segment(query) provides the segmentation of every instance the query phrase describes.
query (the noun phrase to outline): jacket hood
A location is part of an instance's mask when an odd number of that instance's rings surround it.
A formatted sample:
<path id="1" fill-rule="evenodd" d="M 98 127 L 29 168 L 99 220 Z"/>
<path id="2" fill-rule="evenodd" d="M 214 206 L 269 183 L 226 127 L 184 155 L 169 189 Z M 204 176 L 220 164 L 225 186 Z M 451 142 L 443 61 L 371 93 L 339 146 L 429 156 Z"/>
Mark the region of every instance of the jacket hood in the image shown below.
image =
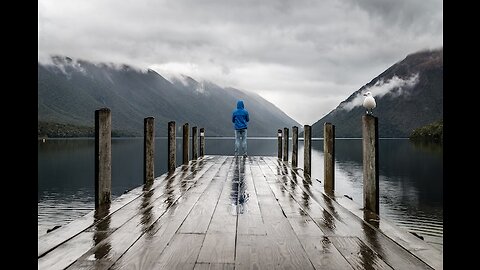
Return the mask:
<path id="1" fill-rule="evenodd" d="M 237 103 L 237 109 L 243 109 L 244 108 L 244 104 L 242 100 L 239 100 Z"/>

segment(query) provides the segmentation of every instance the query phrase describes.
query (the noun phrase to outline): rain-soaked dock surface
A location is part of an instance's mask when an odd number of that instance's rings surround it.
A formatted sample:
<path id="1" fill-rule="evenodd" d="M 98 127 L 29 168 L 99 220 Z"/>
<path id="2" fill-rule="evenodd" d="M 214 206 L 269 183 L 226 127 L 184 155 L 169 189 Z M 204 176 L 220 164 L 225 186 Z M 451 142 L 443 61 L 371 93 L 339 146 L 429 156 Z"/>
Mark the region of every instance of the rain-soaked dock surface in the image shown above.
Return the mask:
<path id="1" fill-rule="evenodd" d="M 38 269 L 285 269 L 443 269 L 442 253 L 416 237 L 371 214 L 364 214 L 363 210 L 345 198 L 333 198 L 314 189 L 300 171 L 293 170 L 275 157 L 258 157 L 206 156 L 185 166 L 178 167 L 173 174 L 159 176 L 150 187 L 142 186 L 122 195 L 104 209 L 97 209 L 83 217 L 38 238 Z"/>

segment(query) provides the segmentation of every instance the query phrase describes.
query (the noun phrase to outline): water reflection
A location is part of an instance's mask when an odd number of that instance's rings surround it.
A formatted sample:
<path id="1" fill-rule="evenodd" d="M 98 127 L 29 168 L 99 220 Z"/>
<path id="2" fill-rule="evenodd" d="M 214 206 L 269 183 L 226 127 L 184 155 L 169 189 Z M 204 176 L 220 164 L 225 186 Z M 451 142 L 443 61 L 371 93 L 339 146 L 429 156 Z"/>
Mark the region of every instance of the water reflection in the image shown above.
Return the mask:
<path id="1" fill-rule="evenodd" d="M 109 241 L 104 241 L 110 233 L 109 231 L 110 229 L 111 216 L 110 215 L 110 204 L 104 204 L 95 209 L 94 216 L 94 222 L 98 222 L 94 227 L 94 231 L 93 238 L 95 246 L 94 254 L 93 255 L 95 260 L 99 260 L 103 258 L 107 258 L 110 251 L 111 251 L 112 247 Z"/>
<path id="2" fill-rule="evenodd" d="M 151 231 L 151 227 L 153 215 L 152 212 L 153 206 L 151 202 L 152 195 L 153 195 L 155 190 L 151 189 L 152 183 L 148 183 L 144 185 L 144 190 L 142 194 L 142 201 L 140 205 L 138 210 L 141 214 L 141 220 L 140 222 L 142 226 L 142 231 L 147 233 L 147 238 L 151 238 L 152 234 Z"/>
<path id="3" fill-rule="evenodd" d="M 247 186 L 245 178 L 245 168 L 246 158 L 242 157 L 235 157 L 234 162 L 234 173 L 232 181 L 231 192 L 230 196 L 231 202 L 235 207 L 235 214 L 242 214 L 246 212 L 246 204 L 249 198 L 249 194 L 246 190 Z"/>

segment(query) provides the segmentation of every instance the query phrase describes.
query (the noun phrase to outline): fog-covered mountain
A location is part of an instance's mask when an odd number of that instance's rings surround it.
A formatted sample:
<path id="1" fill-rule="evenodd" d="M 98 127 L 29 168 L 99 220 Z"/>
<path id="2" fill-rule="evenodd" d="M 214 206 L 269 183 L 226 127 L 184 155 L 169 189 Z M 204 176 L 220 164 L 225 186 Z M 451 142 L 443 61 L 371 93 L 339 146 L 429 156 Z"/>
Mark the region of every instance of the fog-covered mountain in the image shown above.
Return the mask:
<path id="1" fill-rule="evenodd" d="M 153 70 L 140 70 L 127 65 L 120 65 L 108 63 L 95 63 L 56 55 L 49 64 L 38 63 L 38 120 L 39 136 L 78 136 L 93 135 L 95 109 L 107 107 L 112 111 L 112 128 L 114 135 L 143 135 L 143 119 L 150 116 L 155 116 L 156 136 L 166 136 L 168 121 L 176 121 L 177 129 L 177 136 L 181 136 L 181 128 L 184 123 L 205 128 L 207 136 L 233 136 L 233 125 L 231 121 L 231 113 L 236 107 L 237 100 L 242 99 L 250 115 L 249 136 L 275 136 L 278 128 L 300 125 L 274 105 L 254 93 L 232 88 L 223 88 L 211 82 L 204 81 L 200 82 L 186 76 L 181 76 L 175 79 L 168 80 Z"/>
<path id="2" fill-rule="evenodd" d="M 404 59 L 396 63 L 378 76 L 355 92 L 328 114 L 312 125 L 312 137 L 323 137 L 323 126 L 326 121 L 335 125 L 335 137 L 362 137 L 361 119 L 365 112 L 362 103 L 364 98 L 362 94 L 367 91 L 371 91 L 376 100 L 377 106 L 373 111 L 374 116 L 378 117 L 380 137 L 408 137 L 414 129 L 443 119 L 443 49 L 417 52 L 409 55 Z"/>

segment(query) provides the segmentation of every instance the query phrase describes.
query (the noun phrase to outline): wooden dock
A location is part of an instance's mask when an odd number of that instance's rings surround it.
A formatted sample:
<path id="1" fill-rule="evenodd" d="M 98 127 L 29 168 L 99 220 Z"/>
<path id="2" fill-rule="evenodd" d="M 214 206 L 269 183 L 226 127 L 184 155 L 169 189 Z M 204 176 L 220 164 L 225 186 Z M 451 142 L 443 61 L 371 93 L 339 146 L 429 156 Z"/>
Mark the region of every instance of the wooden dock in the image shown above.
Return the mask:
<path id="1" fill-rule="evenodd" d="M 112 201 L 108 207 L 102 207 L 70 223 L 40 237 L 38 241 L 38 269 L 305 269 L 443 269 L 443 253 L 420 239 L 374 214 L 364 212 L 358 205 L 343 197 L 331 197 L 313 188 L 308 178 L 304 177 L 301 170 L 295 170 L 277 157 L 240 157 L 207 155 L 176 168 L 174 172 L 157 177 L 152 184 L 139 187 Z"/>

